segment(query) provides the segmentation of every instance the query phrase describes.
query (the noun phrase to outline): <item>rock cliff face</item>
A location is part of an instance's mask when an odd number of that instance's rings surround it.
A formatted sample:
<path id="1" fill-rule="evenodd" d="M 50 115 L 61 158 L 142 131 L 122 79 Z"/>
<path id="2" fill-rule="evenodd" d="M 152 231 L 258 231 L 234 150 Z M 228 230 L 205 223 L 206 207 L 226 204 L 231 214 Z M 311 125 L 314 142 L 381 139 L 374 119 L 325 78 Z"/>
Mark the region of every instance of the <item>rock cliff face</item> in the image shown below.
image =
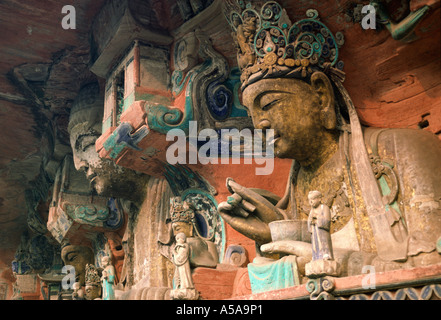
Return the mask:
<path id="1" fill-rule="evenodd" d="M 0 3 L 0 22 L 2 33 L 0 41 L 0 140 L 3 146 L 0 156 L 0 278 L 9 283 L 14 281 L 11 270 L 11 264 L 22 234 L 36 223 L 44 226 L 47 219 L 47 206 L 50 200 L 50 191 L 56 170 L 66 153 L 71 153 L 67 127 L 71 105 L 81 86 L 97 78 L 88 68 L 91 58 L 90 37 L 94 19 L 104 5 L 105 0 L 84 0 L 75 3 L 76 29 L 63 29 L 61 22 L 67 14 L 62 14 L 63 2 L 52 0 L 43 2 L 31 0 L 21 1 L 7 0 Z M 179 17 L 171 19 L 170 15 L 180 15 L 175 1 L 152 1 L 130 1 L 140 13 L 156 23 L 156 28 L 162 28 L 167 32 L 183 22 Z M 29 211 L 35 211 L 38 217 L 29 222 Z M 6 289 L 11 294 L 12 286 Z"/>
<path id="2" fill-rule="evenodd" d="M 28 214 L 30 207 L 36 208 L 47 202 L 56 164 L 69 150 L 69 142 L 66 129 L 70 106 L 81 85 L 94 76 L 87 69 L 89 59 L 88 34 L 93 18 L 101 7 L 104 1 L 81 1 L 76 7 L 77 24 L 75 30 L 64 30 L 61 25 L 63 4 L 58 1 L 46 1 L 43 6 L 41 1 L 7 1 L 0 3 L 0 16 L 2 35 L 0 41 L 0 140 L 3 146 L 0 157 L 0 272 L 3 279 L 11 278 L 11 263 L 23 232 L 28 229 Z M 46 216 L 45 210 L 38 211 L 43 222 Z"/>
<path id="3" fill-rule="evenodd" d="M 71 105 L 81 86 L 97 78 L 89 69 L 91 57 L 94 53 L 90 39 L 94 19 L 104 5 L 105 0 L 83 0 L 75 2 L 76 16 L 76 29 L 65 30 L 61 27 L 63 2 L 52 0 L 43 1 L 31 0 L 5 0 L 0 2 L 0 143 L 1 147 L 0 158 L 0 278 L 12 281 L 11 263 L 23 232 L 39 221 L 44 225 L 47 218 L 47 204 L 56 169 L 66 153 L 70 152 L 67 124 Z M 319 11 L 321 19 L 334 31 L 342 31 L 345 37 L 345 44 L 340 56 L 345 63 L 346 80 L 345 85 L 352 97 L 363 123 L 370 126 L 387 127 L 413 127 L 431 131 L 441 137 L 441 48 L 440 1 L 411 1 L 389 0 L 385 1 L 392 18 L 400 21 L 410 12 L 426 4 L 431 6 L 429 13 L 417 28 L 412 42 L 408 43 L 392 39 L 390 32 L 380 24 L 376 30 L 363 30 L 354 13 L 360 4 L 367 4 L 367 1 L 336 1 L 280 0 L 292 20 L 303 18 L 307 9 L 314 8 Z M 137 6 L 141 1 L 129 1 L 146 24 L 169 33 L 184 23 L 175 0 L 160 1 L 150 0 L 147 5 Z M 224 31 L 210 35 L 214 48 L 226 56 L 231 66 L 236 64 L 232 40 Z M 95 35 L 103 34 L 107 25 L 100 25 Z M 36 214 L 37 218 L 28 223 L 30 210 Z"/>

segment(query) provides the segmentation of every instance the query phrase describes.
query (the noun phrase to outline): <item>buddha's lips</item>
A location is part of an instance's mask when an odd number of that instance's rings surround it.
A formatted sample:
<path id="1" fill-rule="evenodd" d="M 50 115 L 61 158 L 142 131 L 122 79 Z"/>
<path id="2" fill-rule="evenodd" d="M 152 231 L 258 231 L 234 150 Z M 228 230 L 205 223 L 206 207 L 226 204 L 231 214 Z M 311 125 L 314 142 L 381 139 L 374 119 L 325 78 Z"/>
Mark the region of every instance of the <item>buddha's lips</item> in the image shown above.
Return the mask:
<path id="1" fill-rule="evenodd" d="M 95 173 L 93 173 L 89 175 L 88 174 L 87 178 L 91 184 L 92 183 L 93 183 L 96 178 L 97 178 L 97 174 Z"/>
<path id="2" fill-rule="evenodd" d="M 272 140 L 268 142 L 268 145 L 274 145 L 277 141 L 278 139 L 279 141 L 280 135 L 279 136 L 278 134 L 274 136 Z"/>

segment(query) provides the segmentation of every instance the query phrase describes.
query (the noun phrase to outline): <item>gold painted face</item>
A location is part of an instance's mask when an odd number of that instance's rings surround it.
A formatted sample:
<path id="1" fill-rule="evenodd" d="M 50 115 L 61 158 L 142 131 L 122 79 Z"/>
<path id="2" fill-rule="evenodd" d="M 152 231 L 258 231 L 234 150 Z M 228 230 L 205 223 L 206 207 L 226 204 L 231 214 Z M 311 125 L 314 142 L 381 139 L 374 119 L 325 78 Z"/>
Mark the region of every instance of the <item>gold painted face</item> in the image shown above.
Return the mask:
<path id="1" fill-rule="evenodd" d="M 300 80 L 294 79 L 266 79 L 253 84 L 246 88 L 243 94 L 243 102 L 248 109 L 256 129 L 273 129 L 275 138 L 274 145 L 274 151 L 276 156 L 280 158 L 290 158 L 301 160 L 307 157 L 310 152 L 314 149 L 320 127 L 320 121 L 317 95 L 310 85 Z"/>
<path id="2" fill-rule="evenodd" d="M 192 224 L 187 222 L 180 221 L 178 222 L 174 222 L 172 223 L 173 235 L 175 236 L 180 233 L 184 233 L 186 237 L 193 237 L 193 228 Z"/>
<path id="3" fill-rule="evenodd" d="M 86 285 L 85 288 L 85 296 L 87 300 L 93 300 L 100 297 L 101 295 L 101 287 L 96 285 Z"/>
<path id="4" fill-rule="evenodd" d="M 73 266 L 75 270 L 75 275 L 78 281 L 83 286 L 85 282 L 85 278 L 86 264 L 94 264 L 94 257 L 92 249 L 88 247 L 84 246 L 69 245 L 63 248 L 61 253 L 64 264 Z"/>
<path id="5" fill-rule="evenodd" d="M 274 152 L 277 157 L 282 158 L 296 159 L 304 167 L 314 163 L 319 164 L 326 160 L 331 150 L 335 150 L 338 139 L 338 134 L 336 130 L 336 121 L 334 92 L 331 83 L 326 75 L 321 72 L 315 72 L 311 77 L 311 85 L 301 80 L 288 78 L 264 79 L 248 86 L 243 93 L 243 103 L 248 109 L 256 129 L 274 129 Z"/>

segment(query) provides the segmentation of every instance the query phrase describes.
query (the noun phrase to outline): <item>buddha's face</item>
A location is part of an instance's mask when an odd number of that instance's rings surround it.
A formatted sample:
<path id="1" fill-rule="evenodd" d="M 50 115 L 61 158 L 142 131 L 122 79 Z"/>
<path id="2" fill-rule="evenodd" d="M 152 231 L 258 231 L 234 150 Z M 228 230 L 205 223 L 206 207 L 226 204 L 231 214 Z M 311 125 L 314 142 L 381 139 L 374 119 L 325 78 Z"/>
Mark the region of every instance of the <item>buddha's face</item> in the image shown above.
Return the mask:
<path id="1" fill-rule="evenodd" d="M 85 281 L 85 274 L 86 264 L 94 264 L 94 255 L 92 249 L 88 247 L 84 246 L 69 245 L 63 248 L 61 253 L 64 264 L 73 266 L 75 271 L 75 276 L 80 285 L 84 285 Z"/>
<path id="2" fill-rule="evenodd" d="M 178 221 L 180 222 L 173 222 L 172 227 L 174 237 L 180 233 L 186 234 L 184 235 L 187 237 L 193 237 L 193 227 L 191 223 L 182 221 Z"/>
<path id="3" fill-rule="evenodd" d="M 87 128 L 81 125 L 77 125 L 72 131 L 70 136 L 74 162 L 76 170 L 83 171 L 86 175 L 92 186 L 100 196 L 125 198 L 133 201 L 140 191 L 141 186 L 137 185 L 144 180 L 132 170 L 124 168 L 115 164 L 112 160 L 100 158 L 95 147 L 95 143 L 100 134 L 92 128 Z"/>
<path id="4" fill-rule="evenodd" d="M 326 106 L 334 103 L 332 91 L 322 88 L 318 90 L 311 85 L 301 80 L 279 78 L 281 79 L 264 79 L 248 86 L 243 93 L 243 103 L 248 109 L 256 129 L 274 129 L 274 152 L 277 157 L 295 159 L 301 162 L 307 160 L 320 150 L 323 138 L 323 131 L 328 130 L 324 126 L 321 112 Z"/>
<path id="5" fill-rule="evenodd" d="M 86 285 L 85 288 L 85 296 L 87 300 L 93 300 L 100 297 L 101 295 L 101 287 L 97 285 Z"/>

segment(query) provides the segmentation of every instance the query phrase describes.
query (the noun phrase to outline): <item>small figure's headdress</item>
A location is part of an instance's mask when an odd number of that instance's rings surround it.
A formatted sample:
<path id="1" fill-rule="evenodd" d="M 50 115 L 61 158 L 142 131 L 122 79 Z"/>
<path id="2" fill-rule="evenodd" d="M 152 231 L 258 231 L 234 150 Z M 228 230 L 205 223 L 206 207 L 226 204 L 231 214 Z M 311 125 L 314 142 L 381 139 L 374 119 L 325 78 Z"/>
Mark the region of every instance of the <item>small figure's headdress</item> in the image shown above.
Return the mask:
<path id="1" fill-rule="evenodd" d="M 195 218 L 194 206 L 186 201 L 184 201 L 179 197 L 175 197 L 170 199 L 170 214 L 171 222 L 184 222 L 193 223 L 194 218 Z"/>
<path id="2" fill-rule="evenodd" d="M 287 15 L 286 11 L 276 1 L 268 1 L 259 7 L 243 0 L 227 0 L 225 11 L 226 18 L 233 30 L 233 37 L 237 40 L 238 54 L 238 64 L 242 73 L 241 79 L 243 89 L 248 85 L 263 78 L 290 77 L 300 77 L 305 78 L 316 70 L 320 70 L 328 72 L 331 68 L 337 71 L 343 69 L 343 62 L 338 60 L 339 49 L 344 42 L 343 33 L 337 32 L 334 36 L 327 26 L 320 21 L 316 10 L 311 9 L 306 12 L 307 18 L 292 23 Z"/>
<path id="3" fill-rule="evenodd" d="M 85 279 L 85 284 L 91 286 L 100 286 L 101 284 L 101 278 L 99 274 L 99 272 L 95 265 L 91 264 L 87 264 L 86 266 Z"/>

